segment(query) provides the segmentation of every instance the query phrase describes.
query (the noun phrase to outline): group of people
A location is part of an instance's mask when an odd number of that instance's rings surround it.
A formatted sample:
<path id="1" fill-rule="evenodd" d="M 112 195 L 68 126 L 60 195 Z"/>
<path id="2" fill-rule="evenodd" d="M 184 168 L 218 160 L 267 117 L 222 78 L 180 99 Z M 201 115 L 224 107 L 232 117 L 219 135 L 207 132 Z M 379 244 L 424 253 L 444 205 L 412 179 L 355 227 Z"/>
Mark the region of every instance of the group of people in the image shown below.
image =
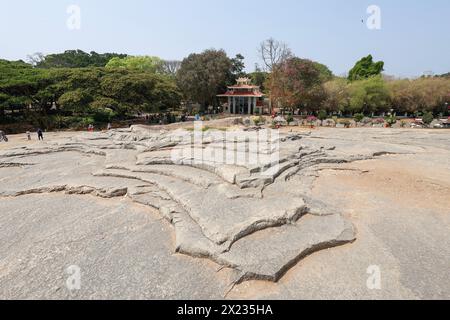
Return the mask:
<path id="1" fill-rule="evenodd" d="M 37 131 L 38 139 L 39 141 L 44 140 L 43 131 L 43 130 L 39 128 Z M 31 133 L 28 131 L 26 132 L 27 138 L 29 141 L 32 140 L 31 137 Z"/>
<path id="2" fill-rule="evenodd" d="M 8 137 L 7 137 L 5 132 L 0 130 L 0 141 L 8 142 Z M 39 128 L 37 131 L 38 139 L 39 141 L 44 140 L 43 131 L 43 130 Z M 32 140 L 31 135 L 32 134 L 28 131 L 26 132 L 27 140 Z"/>

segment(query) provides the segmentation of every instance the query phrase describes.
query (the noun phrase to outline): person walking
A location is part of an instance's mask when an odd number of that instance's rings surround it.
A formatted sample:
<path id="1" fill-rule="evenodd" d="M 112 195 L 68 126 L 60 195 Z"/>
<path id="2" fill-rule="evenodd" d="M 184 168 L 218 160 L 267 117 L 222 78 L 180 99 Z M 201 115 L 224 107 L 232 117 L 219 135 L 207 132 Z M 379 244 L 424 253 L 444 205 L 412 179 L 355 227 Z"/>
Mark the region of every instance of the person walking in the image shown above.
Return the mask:
<path id="1" fill-rule="evenodd" d="M 5 133 L 6 132 L 4 132 L 0 130 L 0 142 L 3 141 L 8 142 L 8 139 Z"/>
<path id="2" fill-rule="evenodd" d="M 44 138 L 43 135 L 43 131 L 39 128 L 37 131 L 38 137 L 39 142 L 41 139 L 43 142 Z"/>
<path id="3" fill-rule="evenodd" d="M 31 135 L 30 131 L 27 131 L 26 133 L 28 141 L 32 140 L 31 139 Z"/>

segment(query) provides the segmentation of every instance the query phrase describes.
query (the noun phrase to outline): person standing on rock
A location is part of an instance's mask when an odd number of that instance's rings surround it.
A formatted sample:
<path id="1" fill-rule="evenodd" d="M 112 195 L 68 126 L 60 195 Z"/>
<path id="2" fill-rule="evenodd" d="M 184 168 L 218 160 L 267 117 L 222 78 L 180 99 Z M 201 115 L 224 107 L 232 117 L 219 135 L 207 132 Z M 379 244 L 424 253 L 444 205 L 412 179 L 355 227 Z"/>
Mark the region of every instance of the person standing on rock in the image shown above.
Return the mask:
<path id="1" fill-rule="evenodd" d="M 38 137 L 39 142 L 40 140 L 44 140 L 43 133 L 43 131 L 39 128 L 37 131 Z"/>
<path id="2" fill-rule="evenodd" d="M 5 133 L 6 132 L 4 132 L 0 130 L 0 142 L 3 141 L 8 142 L 8 139 Z"/>

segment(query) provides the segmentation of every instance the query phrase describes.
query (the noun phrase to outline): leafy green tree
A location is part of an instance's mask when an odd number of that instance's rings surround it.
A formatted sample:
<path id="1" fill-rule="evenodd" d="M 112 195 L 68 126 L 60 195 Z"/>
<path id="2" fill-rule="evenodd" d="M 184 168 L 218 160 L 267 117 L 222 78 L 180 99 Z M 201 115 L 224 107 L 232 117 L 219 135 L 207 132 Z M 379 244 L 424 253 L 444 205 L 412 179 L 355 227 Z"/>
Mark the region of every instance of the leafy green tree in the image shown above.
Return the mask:
<path id="1" fill-rule="evenodd" d="M 118 110 L 120 110 L 120 103 L 117 101 L 107 97 L 99 96 L 94 98 L 92 102 L 89 105 L 90 110 L 94 115 L 95 121 L 99 122 L 103 122 L 103 123 L 112 121 L 112 119 L 118 115 Z"/>
<path id="2" fill-rule="evenodd" d="M 232 70 L 233 64 L 226 54 L 224 50 L 215 50 L 211 49 L 199 54 L 192 54 L 183 60 L 177 75 L 177 82 L 186 99 L 191 101 L 200 103 L 204 109 L 209 105 L 217 105 L 216 95 L 225 91 L 228 81 L 232 78 Z"/>
<path id="3" fill-rule="evenodd" d="M 23 62 L 10 62 L 0 60 L 0 121 L 31 121 L 42 126 L 50 125 L 52 118 L 57 127 L 65 126 L 70 123 L 81 122 L 85 119 L 99 121 L 108 121 L 115 117 L 123 118 L 141 111 L 164 111 L 170 108 L 176 108 L 180 105 L 181 95 L 174 78 L 145 71 L 120 68 L 54 68 L 50 69 L 34 68 L 30 65 Z"/>
<path id="4" fill-rule="evenodd" d="M 9 109 L 12 116 L 21 115 L 26 112 L 28 105 L 32 105 L 40 112 L 45 112 L 49 110 L 51 106 L 51 97 L 45 90 L 48 85 L 51 84 L 52 80 L 47 71 L 43 70 L 34 69 L 31 65 L 27 64 L 22 61 L 12 62 L 0 60 L 0 92 L 10 97 L 3 101 L 3 110 Z"/>
<path id="5" fill-rule="evenodd" d="M 346 111 L 352 114 L 357 113 L 369 114 L 388 111 L 391 105 L 391 96 L 385 82 L 379 75 L 368 79 L 352 82 L 349 87 L 349 105 Z"/>
<path id="6" fill-rule="evenodd" d="M 392 107 L 396 112 L 401 113 L 414 113 L 418 111 L 420 107 L 420 102 L 418 98 L 417 93 L 414 88 L 414 83 L 410 80 L 407 79 L 403 80 L 396 80 L 387 82 L 387 86 L 391 94 L 392 102 Z"/>
<path id="7" fill-rule="evenodd" d="M 326 65 L 316 62 L 314 62 L 314 65 L 319 72 L 320 74 L 321 81 L 324 82 L 331 81 L 334 77 L 333 73 L 332 72 Z"/>
<path id="8" fill-rule="evenodd" d="M 8 105 L 8 102 L 10 98 L 10 96 L 4 93 L 0 93 L 0 123 L 5 121 L 5 110 Z"/>
<path id="9" fill-rule="evenodd" d="M 158 57 L 148 56 L 128 56 L 124 58 L 119 58 L 117 57 L 113 58 L 107 63 L 106 68 L 120 68 L 132 70 L 136 70 L 149 72 L 154 73 L 163 73 L 165 66 L 164 61 Z"/>
<path id="10" fill-rule="evenodd" d="M 265 85 L 269 76 L 269 73 L 265 72 L 260 69 L 258 65 L 255 65 L 255 71 L 251 73 L 248 75 L 251 79 L 253 84 L 254 84 L 260 87 L 260 88 L 264 93 L 266 90 L 266 89 Z"/>
<path id="11" fill-rule="evenodd" d="M 442 78 L 423 78 L 413 81 L 413 89 L 415 93 L 417 101 L 419 102 L 419 110 L 423 110 L 438 114 L 439 113 L 447 112 L 445 103 L 448 102 L 450 91 L 450 79 Z"/>
<path id="12" fill-rule="evenodd" d="M 77 89 L 73 91 L 69 91 L 65 93 L 58 99 L 58 103 L 63 109 L 65 111 L 71 112 L 78 115 L 83 115 L 88 114 L 90 110 L 86 108 L 93 100 L 93 97 L 85 90 L 81 89 Z"/>
<path id="13" fill-rule="evenodd" d="M 44 56 L 38 53 L 33 55 L 34 56 L 29 56 L 29 60 L 38 68 L 43 68 L 47 69 L 54 68 L 76 68 L 99 67 L 104 67 L 113 57 L 122 58 L 128 56 L 124 54 L 108 53 L 100 54 L 93 51 L 89 53 L 83 51 L 78 49 L 79 50 L 68 50 L 63 53 L 53 54 L 48 55 Z"/>
<path id="14" fill-rule="evenodd" d="M 238 78 L 245 77 L 247 76 L 245 72 L 244 71 L 245 69 L 244 56 L 240 54 L 238 54 L 235 56 L 236 57 L 231 59 L 231 65 L 232 63 L 231 70 L 231 74 L 232 76 L 229 83 L 231 85 L 235 84 L 235 82 Z"/>
<path id="15" fill-rule="evenodd" d="M 324 104 L 325 108 L 330 112 L 342 112 L 348 108 L 350 97 L 348 80 L 344 78 L 337 78 L 337 77 L 332 80 L 324 83 L 324 87 L 326 94 L 326 100 Z"/>
<path id="16" fill-rule="evenodd" d="M 84 68 L 82 69 L 74 68 L 72 69 L 55 69 L 50 71 L 51 78 L 55 80 L 57 84 L 52 88 L 59 94 L 63 94 L 63 93 L 71 90 L 75 90 L 79 88 L 83 88 L 85 90 L 90 92 L 90 94 L 94 96 L 99 89 L 100 80 L 104 74 L 103 69 L 99 68 Z"/>
<path id="17" fill-rule="evenodd" d="M 181 94 L 176 86 L 175 81 L 166 77 L 146 72 L 140 72 L 136 71 L 132 72 L 125 70 L 110 70 L 101 80 L 101 91 L 102 95 L 119 102 L 119 108 L 115 112 L 122 115 L 133 112 L 150 111 L 154 112 L 163 111 L 169 108 L 174 108 L 180 105 Z"/>
<path id="18" fill-rule="evenodd" d="M 450 87 L 450 79 L 438 77 L 429 77 L 413 80 L 400 80 L 388 81 L 387 85 L 391 93 L 392 99 L 392 107 L 396 112 L 407 113 L 417 113 L 423 110 L 432 112 L 436 114 L 446 114 L 448 109 L 445 103 L 449 101 Z"/>
<path id="19" fill-rule="evenodd" d="M 374 62 L 372 55 L 368 55 L 368 56 L 363 58 L 356 63 L 354 67 L 350 70 L 348 78 L 350 81 L 354 81 L 364 79 L 371 78 L 369 77 L 380 75 L 384 68 L 384 61 Z"/>
<path id="20" fill-rule="evenodd" d="M 166 112 L 170 109 L 175 109 L 179 107 L 181 103 L 182 94 L 175 81 L 164 77 L 158 77 L 158 78 L 149 98 L 152 102 L 146 104 L 146 111 Z"/>

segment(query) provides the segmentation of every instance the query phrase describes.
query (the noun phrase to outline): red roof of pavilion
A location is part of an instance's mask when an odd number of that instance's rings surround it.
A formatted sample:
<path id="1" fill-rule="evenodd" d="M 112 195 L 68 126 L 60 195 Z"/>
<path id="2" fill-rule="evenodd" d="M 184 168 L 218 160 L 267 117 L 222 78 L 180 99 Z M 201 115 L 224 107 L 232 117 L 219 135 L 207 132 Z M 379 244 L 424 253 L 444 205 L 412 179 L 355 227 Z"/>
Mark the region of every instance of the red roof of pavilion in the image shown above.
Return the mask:
<path id="1" fill-rule="evenodd" d="M 260 92 L 246 91 L 227 91 L 226 93 L 218 95 L 218 97 L 233 97 L 237 96 L 254 97 L 263 97 L 264 95 Z"/>
<path id="2" fill-rule="evenodd" d="M 263 97 L 264 95 L 260 90 L 260 86 L 251 85 L 250 82 L 251 80 L 247 78 L 241 78 L 237 79 L 237 85 L 229 86 L 227 92 L 223 94 L 218 95 L 218 97 Z"/>

